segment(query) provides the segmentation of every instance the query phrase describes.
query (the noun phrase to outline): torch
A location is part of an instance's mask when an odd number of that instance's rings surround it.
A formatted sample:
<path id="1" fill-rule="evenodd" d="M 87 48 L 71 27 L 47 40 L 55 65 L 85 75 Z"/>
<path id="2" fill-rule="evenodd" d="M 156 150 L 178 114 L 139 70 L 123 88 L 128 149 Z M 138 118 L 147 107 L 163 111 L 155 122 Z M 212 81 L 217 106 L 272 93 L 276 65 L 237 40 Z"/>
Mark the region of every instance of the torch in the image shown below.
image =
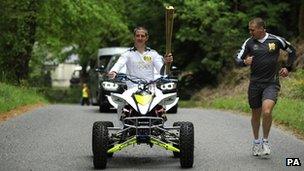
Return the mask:
<path id="1" fill-rule="evenodd" d="M 173 30 L 174 10 L 173 6 L 167 6 L 166 9 L 166 22 L 165 20 L 166 24 L 165 22 L 166 30 L 166 54 L 172 53 L 171 52 L 172 35 Z M 171 64 L 166 64 L 165 69 L 167 75 L 171 74 L 170 73 Z"/>

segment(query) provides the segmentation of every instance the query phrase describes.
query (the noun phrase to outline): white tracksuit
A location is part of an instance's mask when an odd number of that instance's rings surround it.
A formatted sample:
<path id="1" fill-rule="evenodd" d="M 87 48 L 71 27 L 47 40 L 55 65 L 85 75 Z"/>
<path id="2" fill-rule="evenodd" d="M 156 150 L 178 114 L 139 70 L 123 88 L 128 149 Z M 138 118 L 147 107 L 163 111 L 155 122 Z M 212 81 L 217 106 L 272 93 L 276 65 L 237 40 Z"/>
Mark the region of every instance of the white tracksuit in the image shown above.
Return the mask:
<path id="1" fill-rule="evenodd" d="M 116 63 L 109 72 L 113 71 L 117 73 L 125 64 L 127 69 L 127 74 L 131 74 L 129 75 L 134 76 L 150 81 L 156 79 L 155 70 L 157 74 L 160 74 L 161 69 L 164 64 L 163 57 L 156 52 L 156 51 L 149 48 L 146 48 L 146 49 L 143 54 L 139 53 L 134 47 L 129 50 L 121 55 L 121 56 Z"/>

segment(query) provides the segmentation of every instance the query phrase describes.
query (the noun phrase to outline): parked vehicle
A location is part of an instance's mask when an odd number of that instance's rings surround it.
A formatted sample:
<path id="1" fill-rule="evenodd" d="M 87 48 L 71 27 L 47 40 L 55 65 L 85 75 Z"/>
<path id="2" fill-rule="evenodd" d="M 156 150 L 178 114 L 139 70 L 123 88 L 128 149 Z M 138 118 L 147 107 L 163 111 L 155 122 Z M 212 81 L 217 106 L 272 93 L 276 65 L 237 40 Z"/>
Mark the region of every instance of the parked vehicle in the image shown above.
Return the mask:
<path id="1" fill-rule="evenodd" d="M 70 87 L 79 86 L 81 82 L 80 78 L 82 67 L 80 66 L 76 67 L 75 68 L 75 69 L 72 74 L 71 76 L 70 83 Z"/>
<path id="2" fill-rule="evenodd" d="M 113 122 L 107 121 L 98 121 L 93 124 L 92 135 L 93 164 L 96 169 L 105 169 L 107 165 L 107 161 L 108 157 L 112 157 L 113 153 L 117 152 L 130 145 L 140 144 L 157 145 L 173 152 L 174 157 L 179 157 L 181 168 L 190 168 L 193 166 L 194 156 L 194 128 L 193 123 L 184 121 L 180 122 L 174 122 L 172 126 L 165 126 L 164 124 L 167 119 L 165 112 L 178 103 L 176 87 L 177 80 L 166 77 L 161 77 L 153 81 L 148 82 L 142 79 L 124 74 L 118 74 L 115 80 L 117 84 L 129 81 L 136 85 L 121 93 L 111 93 L 111 95 L 107 95 L 108 100 L 117 110 L 118 116 L 122 124 L 121 127 L 114 127 Z"/>
<path id="3" fill-rule="evenodd" d="M 111 91 L 112 92 L 121 92 L 123 87 L 115 87 L 118 85 L 113 84 L 108 78 L 106 75 L 108 72 L 116 62 L 122 53 L 126 52 L 129 48 L 127 47 L 108 47 L 106 48 L 102 48 L 98 50 L 97 60 L 92 59 L 90 62 L 89 79 L 90 94 L 90 98 L 91 104 L 100 106 L 99 107 L 99 111 L 102 112 L 108 112 L 112 106 L 109 103 L 105 95 L 109 95 Z M 126 68 L 122 68 L 120 72 L 125 72 Z"/>

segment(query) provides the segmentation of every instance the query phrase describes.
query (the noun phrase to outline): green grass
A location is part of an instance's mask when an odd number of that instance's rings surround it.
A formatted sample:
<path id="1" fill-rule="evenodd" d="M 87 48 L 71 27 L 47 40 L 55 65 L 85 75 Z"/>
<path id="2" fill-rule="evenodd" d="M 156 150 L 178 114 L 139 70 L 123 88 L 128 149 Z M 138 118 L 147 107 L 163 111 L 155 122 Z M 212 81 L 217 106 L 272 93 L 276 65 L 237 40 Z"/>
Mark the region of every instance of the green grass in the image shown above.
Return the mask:
<path id="1" fill-rule="evenodd" d="M 80 87 L 68 88 L 50 88 L 46 87 L 40 88 L 29 88 L 29 86 L 15 86 L 4 83 L 0 83 L 0 114 L 9 111 L 18 107 L 28 105 L 40 103 L 80 103 L 81 97 L 81 89 Z"/>
<path id="2" fill-rule="evenodd" d="M 4 112 L 6 112 L 15 108 L 21 106 L 39 103 L 39 102 L 46 103 L 47 103 L 47 100 L 40 94 L 34 89 L 29 88 L 25 87 L 18 87 L 14 86 L 4 83 L 0 83 L 0 114 Z"/>
<path id="3" fill-rule="evenodd" d="M 302 131 L 300 132 L 304 133 L 304 101 L 297 100 L 293 99 L 283 98 L 281 100 L 280 98 L 275 107 L 273 113 L 273 117 L 277 122 L 282 123 L 288 126 L 296 129 Z"/>

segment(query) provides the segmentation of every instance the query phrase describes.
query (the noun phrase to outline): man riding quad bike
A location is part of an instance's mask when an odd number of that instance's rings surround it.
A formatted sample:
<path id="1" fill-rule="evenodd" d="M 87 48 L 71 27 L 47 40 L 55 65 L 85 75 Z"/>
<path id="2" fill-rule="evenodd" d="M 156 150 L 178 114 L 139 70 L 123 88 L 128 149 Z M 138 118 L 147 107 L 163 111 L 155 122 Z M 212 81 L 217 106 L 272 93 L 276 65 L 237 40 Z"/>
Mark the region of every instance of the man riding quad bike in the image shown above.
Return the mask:
<path id="1" fill-rule="evenodd" d="M 98 169 L 105 169 L 107 164 L 107 158 L 112 157 L 113 153 L 117 152 L 130 145 L 135 144 L 146 144 L 152 146 L 157 145 L 173 152 L 173 155 L 180 158 L 180 163 L 182 168 L 189 168 L 193 166 L 194 152 L 194 125 L 190 122 L 174 122 L 172 127 L 167 127 L 164 124 L 167 119 L 165 113 L 178 102 L 178 99 L 176 91 L 176 80 L 166 77 L 161 77 L 153 81 L 147 81 L 133 76 L 129 76 L 125 74 L 117 74 L 115 80 L 118 83 L 124 82 L 128 84 L 130 88 L 125 91 L 121 94 L 117 93 L 111 93 L 111 95 L 107 97 L 109 101 L 117 110 L 118 115 L 121 122 L 122 123 L 120 127 L 114 127 L 113 123 L 109 121 L 98 121 L 93 124 L 92 140 L 93 158 L 94 167 Z"/>

